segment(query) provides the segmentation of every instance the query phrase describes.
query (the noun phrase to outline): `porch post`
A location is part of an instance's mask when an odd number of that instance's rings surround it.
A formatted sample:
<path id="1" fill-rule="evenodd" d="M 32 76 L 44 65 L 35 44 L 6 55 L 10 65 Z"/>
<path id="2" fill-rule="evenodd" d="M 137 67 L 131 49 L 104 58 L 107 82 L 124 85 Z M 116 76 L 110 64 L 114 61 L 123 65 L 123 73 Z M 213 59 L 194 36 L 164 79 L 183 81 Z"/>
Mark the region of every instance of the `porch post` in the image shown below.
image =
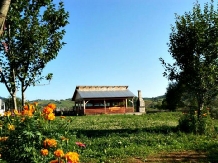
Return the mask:
<path id="1" fill-rule="evenodd" d="M 105 115 L 106 113 L 106 102 L 104 98 L 104 103 Z"/>
<path id="2" fill-rule="evenodd" d="M 83 101 L 83 113 L 85 116 L 85 107 L 86 103 L 84 99 Z"/>

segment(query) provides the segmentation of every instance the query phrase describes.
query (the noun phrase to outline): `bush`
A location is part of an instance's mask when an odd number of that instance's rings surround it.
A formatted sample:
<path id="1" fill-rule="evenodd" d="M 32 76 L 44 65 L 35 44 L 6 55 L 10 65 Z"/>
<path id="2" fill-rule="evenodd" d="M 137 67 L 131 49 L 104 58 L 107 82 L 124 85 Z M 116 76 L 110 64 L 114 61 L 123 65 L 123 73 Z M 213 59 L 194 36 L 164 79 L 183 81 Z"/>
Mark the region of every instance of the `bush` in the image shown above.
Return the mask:
<path id="1" fill-rule="evenodd" d="M 215 130 L 214 126 L 213 121 L 210 115 L 209 109 L 204 109 L 198 119 L 197 112 L 192 110 L 188 113 L 183 113 L 182 117 L 180 117 L 178 127 L 180 131 L 189 133 L 202 134 L 213 134 Z"/>
<path id="2" fill-rule="evenodd" d="M 24 106 L 23 112 L 18 112 L 17 110 L 5 112 L 5 116 L 2 117 L 1 126 L 1 132 L 0 143 L 1 147 L 0 151 L 2 160 L 3 160 L 9 163 L 37 163 L 60 162 L 73 162 L 78 163 L 79 159 L 77 152 L 72 152 L 68 150 L 69 146 L 69 136 L 67 131 L 67 127 L 69 123 L 71 123 L 70 119 L 64 119 L 64 117 L 56 118 L 53 112 L 56 106 L 53 104 L 49 104 L 41 110 L 38 108 L 36 103 L 34 104 Z M 78 145 L 81 146 L 82 142 Z M 77 145 L 74 143 L 75 147 Z"/>

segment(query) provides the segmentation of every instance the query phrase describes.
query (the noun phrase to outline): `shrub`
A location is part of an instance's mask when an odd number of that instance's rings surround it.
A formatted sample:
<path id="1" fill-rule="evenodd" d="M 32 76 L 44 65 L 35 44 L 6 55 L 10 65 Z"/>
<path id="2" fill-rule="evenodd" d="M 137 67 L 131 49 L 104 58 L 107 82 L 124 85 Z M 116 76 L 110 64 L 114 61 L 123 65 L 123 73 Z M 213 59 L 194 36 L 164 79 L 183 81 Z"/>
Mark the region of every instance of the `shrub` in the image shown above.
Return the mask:
<path id="1" fill-rule="evenodd" d="M 190 110 L 190 112 L 188 113 L 182 113 L 184 114 L 180 117 L 178 127 L 180 131 L 189 133 L 202 134 L 213 134 L 214 132 L 214 126 L 213 121 L 210 115 L 209 109 L 204 109 L 198 119 L 197 112 L 197 111 Z"/>

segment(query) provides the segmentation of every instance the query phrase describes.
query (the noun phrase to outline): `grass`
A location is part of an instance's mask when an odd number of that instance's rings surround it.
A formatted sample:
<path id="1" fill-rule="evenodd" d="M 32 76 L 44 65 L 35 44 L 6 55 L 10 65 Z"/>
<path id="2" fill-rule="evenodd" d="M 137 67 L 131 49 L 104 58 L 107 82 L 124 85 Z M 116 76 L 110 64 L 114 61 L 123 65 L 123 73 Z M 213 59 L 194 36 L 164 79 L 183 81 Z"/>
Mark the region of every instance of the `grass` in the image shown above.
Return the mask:
<path id="1" fill-rule="evenodd" d="M 181 157 L 185 154 L 192 154 L 195 156 L 200 152 L 203 158 L 202 160 L 197 160 L 197 162 L 212 163 L 218 162 L 218 137 L 216 133 L 211 135 L 204 135 L 188 134 L 180 132 L 177 128 L 179 118 L 183 114 L 180 112 L 159 112 L 161 113 L 156 113 L 140 115 L 104 115 L 82 116 L 66 117 L 65 119 L 58 117 L 52 122 L 52 130 L 53 136 L 59 137 L 62 135 L 69 135 L 69 151 L 77 151 L 80 155 L 81 163 L 140 163 L 145 162 L 148 160 L 155 160 L 156 157 L 168 157 L 173 154 Z M 75 142 L 81 142 L 86 144 L 86 148 L 79 148 L 75 146 Z M 70 122 L 70 124 L 66 130 L 64 128 L 66 122 Z M 218 121 L 214 119 L 214 123 L 218 126 Z M 185 162 L 191 162 L 187 157 Z M 62 127 L 59 125 L 64 124 Z"/>
<path id="2" fill-rule="evenodd" d="M 154 155 L 161 152 L 166 152 L 197 151 L 206 152 L 208 162 L 218 161 L 218 137 L 216 135 L 204 135 L 186 134 L 179 131 L 177 129 L 178 120 L 182 113 L 176 112 L 171 112 L 165 113 L 158 113 L 142 115 L 107 115 L 85 116 L 72 117 L 73 121 L 69 128 L 69 132 L 71 136 L 71 142 L 80 141 L 86 144 L 86 148 L 77 152 L 81 153 L 81 162 L 95 163 L 106 162 L 126 162 L 126 160 L 136 158 L 142 161 L 146 160 L 148 156 Z"/>

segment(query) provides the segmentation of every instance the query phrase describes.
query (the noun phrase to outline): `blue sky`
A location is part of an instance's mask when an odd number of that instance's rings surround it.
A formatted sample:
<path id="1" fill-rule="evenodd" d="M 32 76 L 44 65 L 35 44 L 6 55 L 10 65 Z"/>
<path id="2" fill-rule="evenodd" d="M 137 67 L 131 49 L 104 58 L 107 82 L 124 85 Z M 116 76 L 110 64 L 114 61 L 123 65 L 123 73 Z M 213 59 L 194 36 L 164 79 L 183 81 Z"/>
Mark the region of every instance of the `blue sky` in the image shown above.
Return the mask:
<path id="1" fill-rule="evenodd" d="M 29 87 L 26 92 L 26 100 L 45 99 L 53 99 L 57 100 L 71 98 L 77 85 L 127 85 L 132 92 L 137 96 L 137 90 L 141 90 L 143 97 L 155 97 L 165 94 L 168 81 L 162 74 L 164 70 L 159 60 L 160 56 L 168 62 L 173 62 L 168 52 L 167 42 L 169 41 L 169 35 L 171 31 L 170 24 L 174 25 L 175 19 L 175 13 L 182 15 L 184 12 L 192 10 L 195 0 L 63 0 L 65 4 L 66 9 L 70 14 L 69 20 L 70 24 L 66 28 L 66 33 L 64 40 L 67 44 L 61 49 L 57 58 L 48 63 L 42 74 L 53 73 L 54 77 L 49 85 L 41 86 Z M 4 84 L 0 83 L 0 96 L 5 97 L 9 96 Z M 202 5 L 209 0 L 198 0 Z M 21 97 L 20 92 L 16 96 Z M 54 0 L 55 4 L 60 1 Z M 47 83 L 42 81 L 41 84 Z"/>

